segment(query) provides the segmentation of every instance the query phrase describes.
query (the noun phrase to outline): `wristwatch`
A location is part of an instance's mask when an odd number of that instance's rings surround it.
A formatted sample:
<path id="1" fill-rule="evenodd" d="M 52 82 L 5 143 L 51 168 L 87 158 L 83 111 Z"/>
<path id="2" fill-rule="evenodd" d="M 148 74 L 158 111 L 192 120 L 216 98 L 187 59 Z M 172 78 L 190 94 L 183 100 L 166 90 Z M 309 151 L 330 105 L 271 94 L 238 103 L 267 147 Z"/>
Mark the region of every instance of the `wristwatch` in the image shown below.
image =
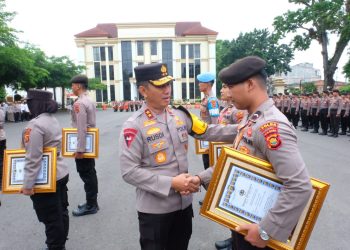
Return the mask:
<path id="1" fill-rule="evenodd" d="M 270 237 L 267 233 L 268 232 L 264 231 L 259 225 L 259 234 L 261 239 L 265 241 L 267 241 L 271 238 Z"/>

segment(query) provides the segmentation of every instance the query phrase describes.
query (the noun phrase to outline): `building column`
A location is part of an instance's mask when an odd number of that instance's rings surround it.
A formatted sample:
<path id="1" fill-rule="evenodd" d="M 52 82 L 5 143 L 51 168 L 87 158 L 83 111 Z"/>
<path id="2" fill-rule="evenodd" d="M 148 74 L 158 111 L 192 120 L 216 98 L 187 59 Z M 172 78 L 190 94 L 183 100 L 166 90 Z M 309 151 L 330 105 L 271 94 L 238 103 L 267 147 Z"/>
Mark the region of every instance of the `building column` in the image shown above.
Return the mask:
<path id="1" fill-rule="evenodd" d="M 119 74 L 118 75 L 119 91 L 119 95 L 117 99 L 118 101 L 124 100 L 123 82 L 122 64 L 122 60 L 120 59 L 118 65 L 118 70 Z M 117 45 L 117 49 L 119 58 L 122 58 L 121 57 L 122 53 L 121 48 L 121 42 L 118 42 Z"/>
<path id="2" fill-rule="evenodd" d="M 209 61 L 209 72 L 216 74 L 216 46 L 215 41 L 213 42 L 209 42 Z M 212 89 L 214 96 L 216 96 L 216 80 L 215 82 Z"/>

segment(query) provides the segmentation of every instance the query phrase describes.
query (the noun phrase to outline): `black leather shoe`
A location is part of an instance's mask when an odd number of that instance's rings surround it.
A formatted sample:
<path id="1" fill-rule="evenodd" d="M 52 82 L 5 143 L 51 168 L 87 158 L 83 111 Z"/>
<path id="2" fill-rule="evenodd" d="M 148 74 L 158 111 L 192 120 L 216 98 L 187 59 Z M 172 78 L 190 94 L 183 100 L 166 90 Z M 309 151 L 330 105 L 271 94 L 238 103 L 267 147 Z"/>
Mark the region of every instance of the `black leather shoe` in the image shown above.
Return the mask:
<path id="1" fill-rule="evenodd" d="M 309 133 L 317 133 L 319 132 L 314 130 Z"/>
<path id="2" fill-rule="evenodd" d="M 328 134 L 329 137 L 333 137 L 335 135 L 333 134 Z"/>
<path id="3" fill-rule="evenodd" d="M 338 134 L 340 135 L 346 135 L 346 132 L 342 132 L 340 133 Z"/>
<path id="4" fill-rule="evenodd" d="M 204 205 L 203 204 L 203 200 L 200 200 L 199 203 L 200 206 Z"/>
<path id="5" fill-rule="evenodd" d="M 333 137 L 336 137 L 334 138 L 338 137 L 338 134 L 334 134 Z"/>
<path id="6" fill-rule="evenodd" d="M 302 129 L 300 130 L 302 131 L 308 131 L 308 129 L 304 128 Z"/>
<path id="7" fill-rule="evenodd" d="M 215 244 L 216 249 L 220 250 L 227 249 L 231 249 L 232 247 L 232 238 L 228 238 L 228 239 L 221 241 L 216 241 Z"/>
<path id="8" fill-rule="evenodd" d="M 72 214 L 74 215 L 72 216 L 82 216 L 90 214 L 94 214 L 98 212 L 98 206 L 96 205 L 87 205 L 85 206 L 84 206 L 80 208 L 78 206 L 78 208 L 73 210 Z"/>
<path id="9" fill-rule="evenodd" d="M 84 204 L 78 204 L 78 208 L 81 209 L 85 207 L 86 205 L 86 203 L 82 203 Z M 97 210 L 99 210 L 99 207 L 97 203 L 96 207 L 97 205 Z"/>

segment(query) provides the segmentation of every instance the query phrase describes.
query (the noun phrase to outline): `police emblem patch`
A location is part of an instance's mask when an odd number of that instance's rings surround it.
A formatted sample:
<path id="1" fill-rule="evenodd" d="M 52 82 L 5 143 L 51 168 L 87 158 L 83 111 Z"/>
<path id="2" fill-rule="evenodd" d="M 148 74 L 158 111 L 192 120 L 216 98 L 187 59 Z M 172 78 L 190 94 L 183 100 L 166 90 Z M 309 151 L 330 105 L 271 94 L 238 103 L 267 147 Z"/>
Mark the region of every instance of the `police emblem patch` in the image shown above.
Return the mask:
<path id="1" fill-rule="evenodd" d="M 263 134 L 265 138 L 266 143 L 268 148 L 272 150 L 277 150 L 282 144 L 282 140 L 281 142 L 280 136 L 278 132 L 278 123 L 276 122 L 268 122 L 266 123 L 260 127 L 260 130 Z"/>
<path id="2" fill-rule="evenodd" d="M 155 156 L 155 161 L 158 163 L 164 163 L 166 160 L 166 155 L 165 151 L 160 151 L 162 152 L 158 152 Z"/>
<path id="3" fill-rule="evenodd" d="M 124 137 L 127 147 L 129 148 L 131 144 L 135 138 L 138 132 L 136 129 L 131 128 L 128 128 L 124 129 Z"/>
<path id="4" fill-rule="evenodd" d="M 240 152 L 247 154 L 251 153 L 250 152 L 249 148 L 245 146 L 241 146 L 239 149 Z"/>
<path id="5" fill-rule="evenodd" d="M 165 143 L 165 141 L 161 140 L 163 141 L 160 141 L 156 143 L 152 144 L 152 148 L 156 149 L 160 149 Z"/>

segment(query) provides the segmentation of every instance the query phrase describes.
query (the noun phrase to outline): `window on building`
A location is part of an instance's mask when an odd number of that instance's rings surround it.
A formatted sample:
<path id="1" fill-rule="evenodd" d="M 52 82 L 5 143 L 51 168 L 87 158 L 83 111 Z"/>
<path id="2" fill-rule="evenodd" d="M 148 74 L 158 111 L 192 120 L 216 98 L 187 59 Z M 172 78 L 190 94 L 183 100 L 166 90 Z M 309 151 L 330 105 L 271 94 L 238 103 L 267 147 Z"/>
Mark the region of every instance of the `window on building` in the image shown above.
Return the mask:
<path id="1" fill-rule="evenodd" d="M 151 47 L 151 55 L 157 55 L 157 41 L 156 40 L 152 40 L 150 43 Z"/>
<path id="2" fill-rule="evenodd" d="M 115 85 L 110 85 L 110 93 L 111 101 L 115 101 Z"/>
<path id="3" fill-rule="evenodd" d="M 101 79 L 99 78 L 101 78 L 100 63 L 101 62 L 94 62 L 94 72 L 95 78 Z"/>
<path id="4" fill-rule="evenodd" d="M 138 62 L 138 66 L 143 65 L 144 65 L 144 62 Z"/>
<path id="5" fill-rule="evenodd" d="M 143 41 L 137 41 L 137 55 L 139 56 L 143 56 L 144 54 L 144 50 Z"/>
<path id="6" fill-rule="evenodd" d="M 103 100 L 103 102 L 107 102 L 108 100 L 107 96 L 108 98 L 107 89 L 103 89 L 105 90 L 102 90 Z"/>
<path id="7" fill-rule="evenodd" d="M 190 93 L 189 97 L 190 99 L 194 99 L 195 94 L 194 96 L 194 91 L 195 87 L 194 89 L 194 84 L 195 83 L 191 82 L 189 84 L 189 93 L 190 91 L 189 95 Z"/>
<path id="8" fill-rule="evenodd" d="M 194 84 L 195 90 L 195 99 L 200 99 L 201 97 L 200 90 L 199 89 L 199 85 L 196 81 Z"/>
<path id="9" fill-rule="evenodd" d="M 194 63 L 189 63 L 189 78 L 194 78 Z"/>
<path id="10" fill-rule="evenodd" d="M 193 59 L 194 57 L 194 45 L 193 44 L 189 44 L 188 47 L 189 59 Z"/>
<path id="11" fill-rule="evenodd" d="M 109 76 L 110 80 L 114 80 L 114 66 L 113 65 L 109 65 Z"/>
<path id="12" fill-rule="evenodd" d="M 182 78 L 186 78 L 187 71 L 186 68 L 186 63 L 181 63 L 181 76 Z"/>
<path id="13" fill-rule="evenodd" d="M 129 78 L 133 76 L 132 58 L 131 41 L 123 41 L 121 42 L 122 56 L 122 63 L 123 83 L 123 88 L 124 94 L 123 99 L 126 100 L 130 100 L 131 98 L 131 90 L 130 85 Z"/>
<path id="14" fill-rule="evenodd" d="M 173 59 L 172 52 L 173 54 L 172 44 L 172 40 L 162 40 L 162 62 L 166 63 L 168 67 L 168 74 L 173 76 Z"/>
<path id="15" fill-rule="evenodd" d="M 187 89 L 186 82 L 182 82 L 182 99 L 187 99 Z"/>
<path id="16" fill-rule="evenodd" d="M 113 57 L 113 47 L 112 46 L 108 46 L 108 57 L 109 61 L 113 61 L 114 60 Z"/>
<path id="17" fill-rule="evenodd" d="M 102 91 L 98 89 L 94 92 L 96 92 L 96 102 L 102 102 Z"/>
<path id="18" fill-rule="evenodd" d="M 100 47 L 100 55 L 101 61 L 106 61 L 105 47 Z"/>
<path id="19" fill-rule="evenodd" d="M 106 70 L 106 66 L 104 65 L 101 66 L 102 80 L 107 80 Z"/>
<path id="20" fill-rule="evenodd" d="M 186 59 L 186 45 L 181 45 L 181 59 Z"/>
<path id="21" fill-rule="evenodd" d="M 195 44 L 194 47 L 194 58 L 200 58 L 200 44 Z"/>
<path id="22" fill-rule="evenodd" d="M 99 47 L 93 47 L 93 55 L 94 61 L 101 61 L 100 56 L 100 51 Z"/>

